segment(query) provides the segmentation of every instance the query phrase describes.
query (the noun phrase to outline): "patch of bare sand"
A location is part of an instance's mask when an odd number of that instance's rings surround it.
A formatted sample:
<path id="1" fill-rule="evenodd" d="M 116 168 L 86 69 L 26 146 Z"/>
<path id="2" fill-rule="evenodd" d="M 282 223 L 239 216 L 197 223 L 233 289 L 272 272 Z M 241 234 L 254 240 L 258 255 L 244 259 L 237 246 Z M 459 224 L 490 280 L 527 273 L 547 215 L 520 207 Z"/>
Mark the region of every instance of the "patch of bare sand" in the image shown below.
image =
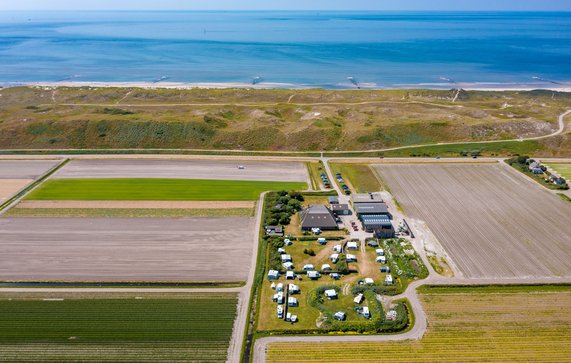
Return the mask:
<path id="1" fill-rule="evenodd" d="M 17 205 L 17 208 L 26 208 L 30 209 L 43 208 L 86 209 L 178 209 L 223 209 L 246 208 L 254 208 L 255 202 L 251 201 L 82 201 L 60 200 L 36 200 L 32 201 L 23 201 Z"/>
<path id="2" fill-rule="evenodd" d="M 0 202 L 3 202 L 22 189 L 27 185 L 33 181 L 32 179 L 0 179 Z"/>

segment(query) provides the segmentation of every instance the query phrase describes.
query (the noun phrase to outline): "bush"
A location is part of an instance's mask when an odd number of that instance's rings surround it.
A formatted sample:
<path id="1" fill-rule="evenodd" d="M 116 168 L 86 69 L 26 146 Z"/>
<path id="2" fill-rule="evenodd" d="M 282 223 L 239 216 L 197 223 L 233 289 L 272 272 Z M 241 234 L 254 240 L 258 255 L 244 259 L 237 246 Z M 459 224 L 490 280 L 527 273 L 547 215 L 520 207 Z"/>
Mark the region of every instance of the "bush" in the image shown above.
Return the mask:
<path id="1" fill-rule="evenodd" d="M 314 256 L 316 255 L 314 250 L 312 249 L 304 249 L 303 253 L 310 256 Z"/>

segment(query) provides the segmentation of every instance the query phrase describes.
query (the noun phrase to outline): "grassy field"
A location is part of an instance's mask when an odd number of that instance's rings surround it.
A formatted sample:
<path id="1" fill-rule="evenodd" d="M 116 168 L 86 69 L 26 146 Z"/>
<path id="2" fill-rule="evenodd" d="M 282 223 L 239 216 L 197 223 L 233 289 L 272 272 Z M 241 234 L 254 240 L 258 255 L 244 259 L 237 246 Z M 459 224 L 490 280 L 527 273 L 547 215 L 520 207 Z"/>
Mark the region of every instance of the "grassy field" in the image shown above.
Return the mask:
<path id="1" fill-rule="evenodd" d="M 1 90 L 0 108 L 0 148 L 93 149 L 126 148 L 188 148 L 218 150 L 308 151 L 361 150 L 456 141 L 464 142 L 507 139 L 543 135 L 555 130 L 557 117 L 569 104 L 570 94 L 547 91 L 519 92 L 465 92 L 456 102 L 452 102 L 455 91 L 419 90 L 341 91 L 319 90 L 249 90 L 245 89 L 207 90 L 142 89 L 130 88 L 67 88 L 49 89 L 20 87 Z M 567 135 L 552 143 L 539 141 L 538 154 L 553 156 L 571 152 L 571 142 Z M 499 151 L 513 153 L 515 144 Z"/>
<path id="2" fill-rule="evenodd" d="M 571 181 L 571 163 L 562 163 L 554 164 L 556 163 L 551 163 L 547 165 L 557 172 L 568 181 Z"/>
<path id="3" fill-rule="evenodd" d="M 116 208 L 108 209 L 104 208 L 100 209 L 80 208 L 12 208 L 3 215 L 7 217 L 94 217 L 117 218 L 171 218 L 194 217 L 250 217 L 254 215 L 254 210 L 250 208 L 216 209 L 122 209 Z"/>
<path id="4" fill-rule="evenodd" d="M 369 165 L 362 164 L 342 163 L 332 163 L 331 166 L 333 173 L 340 172 L 344 180 L 352 190 L 358 193 L 375 192 L 385 189 L 384 188 Z"/>
<path id="5" fill-rule="evenodd" d="M 323 183 L 321 179 L 320 174 L 325 172 L 325 168 L 324 170 L 323 165 L 321 162 L 308 162 L 307 165 L 308 171 L 312 185 L 312 189 L 317 190 L 319 190 L 324 187 Z"/>
<path id="6" fill-rule="evenodd" d="M 301 190 L 307 188 L 306 183 L 294 182 L 273 182 L 251 181 L 176 179 L 135 179 L 125 178 L 121 179 L 53 179 L 47 181 L 27 196 L 27 200 L 195 200 L 199 201 L 206 200 L 218 201 L 223 200 L 231 201 L 248 200 L 257 200 L 262 192 L 270 190 Z"/>
<path id="7" fill-rule="evenodd" d="M 0 297 L 0 312 L 3 317 L 0 321 L 0 348 L 3 360 L 14 362 L 23 361 L 170 361 L 176 357 L 180 361 L 224 362 L 226 356 L 236 312 L 236 296 L 231 294 L 193 295 L 161 298 L 142 294 L 117 299 L 110 295 L 94 298 L 79 294 L 55 294 L 41 298 L 22 295 L 14 297 L 3 293 Z"/>
<path id="8" fill-rule="evenodd" d="M 420 341 L 341 343 L 276 343 L 269 346 L 267 363 L 334 362 L 358 362 L 363 363 L 387 361 L 398 363 L 403 362 L 566 362 L 571 356 L 571 337 L 568 333 L 571 328 L 571 315 L 568 310 L 571 305 L 571 286 L 555 288 L 538 286 L 521 288 L 504 286 L 490 290 L 486 287 L 448 288 L 444 287 L 432 289 L 429 294 L 420 295 L 427 312 L 429 324 L 428 331 Z"/>

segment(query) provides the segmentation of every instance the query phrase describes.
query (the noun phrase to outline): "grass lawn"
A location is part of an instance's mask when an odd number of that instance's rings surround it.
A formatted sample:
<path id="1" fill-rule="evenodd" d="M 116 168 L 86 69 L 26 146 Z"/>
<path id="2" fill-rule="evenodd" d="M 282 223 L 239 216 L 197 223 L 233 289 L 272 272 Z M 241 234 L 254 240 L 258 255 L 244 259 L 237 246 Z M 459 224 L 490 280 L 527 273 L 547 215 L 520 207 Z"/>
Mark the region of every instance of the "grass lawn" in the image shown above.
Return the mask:
<path id="1" fill-rule="evenodd" d="M 321 179 L 320 174 L 325 172 L 325 168 L 324 170 L 323 165 L 321 162 L 308 162 L 306 163 L 310 178 L 312 185 L 312 189 L 317 190 L 324 188 L 323 183 Z"/>
<path id="2" fill-rule="evenodd" d="M 137 179 L 124 178 L 120 179 L 49 179 L 25 198 L 29 200 L 192 200 L 203 201 L 207 200 L 218 201 L 230 201 L 257 200 L 262 192 L 272 190 L 299 190 L 306 189 L 306 183 L 296 182 L 239 181 L 223 180 L 169 179 Z"/>
<path id="3" fill-rule="evenodd" d="M 119 298 L 112 297 L 88 298 L 79 294 L 63 294 L 47 295 L 43 298 L 9 297 L 5 294 L 0 294 L 0 348 L 3 360 L 10 361 L 155 361 L 198 361 L 225 362 L 226 356 L 236 312 L 236 296 L 232 294 L 204 294 L 200 296 L 179 294 L 172 298 L 138 294 L 134 296 Z"/>
<path id="4" fill-rule="evenodd" d="M 380 191 L 385 189 L 382 185 L 369 165 L 348 163 L 332 163 L 331 166 L 333 173 L 340 172 L 345 182 L 348 183 L 350 188 L 354 191 L 358 193 L 375 192 Z"/>
<path id="5" fill-rule="evenodd" d="M 549 163 L 551 164 L 546 164 L 550 167 L 560 174 L 560 175 L 566 179 L 566 180 L 571 181 L 571 163 L 563 163 L 553 164 Z"/>
<path id="6" fill-rule="evenodd" d="M 276 343 L 269 346 L 267 363 L 361 362 L 366 363 L 388 361 L 396 363 L 407 362 L 567 362 L 571 356 L 571 315 L 568 310 L 571 305 L 571 286 L 555 289 L 550 287 L 534 286 L 524 288 L 503 286 L 495 289 L 491 294 L 487 287 L 445 288 L 436 288 L 434 293 L 421 295 L 421 300 L 427 311 L 429 324 L 428 330 L 422 339 L 417 341 L 326 343 Z"/>

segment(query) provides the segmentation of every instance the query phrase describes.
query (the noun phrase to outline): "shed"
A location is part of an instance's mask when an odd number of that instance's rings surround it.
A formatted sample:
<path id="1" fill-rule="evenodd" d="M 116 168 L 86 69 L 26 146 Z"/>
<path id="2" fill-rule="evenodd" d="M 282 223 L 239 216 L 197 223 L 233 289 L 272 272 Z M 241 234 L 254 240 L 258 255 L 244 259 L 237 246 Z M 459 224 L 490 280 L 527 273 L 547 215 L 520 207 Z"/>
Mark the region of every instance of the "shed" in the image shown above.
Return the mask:
<path id="1" fill-rule="evenodd" d="M 286 274 L 286 279 L 290 280 L 295 279 L 296 275 L 294 271 L 287 271 Z"/>
<path id="2" fill-rule="evenodd" d="M 351 214 L 351 210 L 348 204 L 331 204 L 331 206 L 330 206 L 333 213 L 338 216 L 341 215 L 349 215 Z"/>
<path id="3" fill-rule="evenodd" d="M 385 215 L 362 215 L 361 218 L 364 230 L 369 233 L 374 233 L 375 237 L 380 238 L 393 238 L 395 234 L 395 231 L 389 217 Z"/>
<path id="4" fill-rule="evenodd" d="M 318 228 L 321 230 L 337 230 L 338 226 L 332 211 L 324 205 L 312 205 L 300 212 L 300 222 L 302 230 L 311 230 L 314 228 Z"/>
<path id="5" fill-rule="evenodd" d="M 380 194 L 372 193 L 356 193 L 351 196 L 351 200 L 354 206 L 359 203 L 381 203 L 384 201 L 383 200 Z"/>
<path id="6" fill-rule="evenodd" d="M 279 279 L 279 271 L 275 270 L 270 270 L 268 273 L 268 279 L 271 280 L 275 280 Z"/>
<path id="7" fill-rule="evenodd" d="M 390 213 L 389 213 L 387 205 L 381 202 L 379 203 L 360 203 L 356 204 L 354 208 L 357 215 L 360 218 L 365 215 L 385 215 L 391 217 Z"/>
<path id="8" fill-rule="evenodd" d="M 325 296 L 329 299 L 336 299 L 338 296 L 337 291 L 333 289 L 329 289 L 324 291 Z"/>

